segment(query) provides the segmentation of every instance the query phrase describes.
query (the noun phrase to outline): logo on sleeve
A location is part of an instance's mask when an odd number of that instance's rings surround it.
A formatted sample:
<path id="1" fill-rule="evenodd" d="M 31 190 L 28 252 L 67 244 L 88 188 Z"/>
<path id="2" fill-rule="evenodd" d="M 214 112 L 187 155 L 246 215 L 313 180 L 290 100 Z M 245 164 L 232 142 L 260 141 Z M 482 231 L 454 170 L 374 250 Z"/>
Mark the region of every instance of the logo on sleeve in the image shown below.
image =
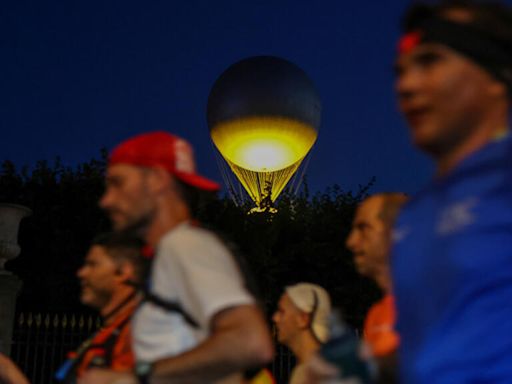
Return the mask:
<path id="1" fill-rule="evenodd" d="M 439 220 L 437 224 L 436 231 L 438 234 L 447 235 L 455 233 L 461 230 L 476 221 L 476 218 L 474 213 L 474 209 L 478 202 L 477 197 L 471 197 L 461 201 L 451 204 L 441 211 Z"/>
<path id="2" fill-rule="evenodd" d="M 410 228 L 408 227 L 401 227 L 399 228 L 394 228 L 392 232 L 392 241 L 395 245 L 403 240 L 408 236 L 410 232 Z"/>

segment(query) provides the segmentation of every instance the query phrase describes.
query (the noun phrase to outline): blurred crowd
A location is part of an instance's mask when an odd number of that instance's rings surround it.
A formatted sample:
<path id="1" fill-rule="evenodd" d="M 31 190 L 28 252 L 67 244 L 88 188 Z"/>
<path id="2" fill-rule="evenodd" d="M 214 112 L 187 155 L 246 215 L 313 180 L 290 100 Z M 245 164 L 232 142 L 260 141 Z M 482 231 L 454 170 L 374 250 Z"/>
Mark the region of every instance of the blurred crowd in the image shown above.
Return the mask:
<path id="1" fill-rule="evenodd" d="M 343 314 L 332 308 L 329 293 L 321 286 L 304 281 L 284 288 L 273 317 L 278 341 L 289 348 L 298 362 L 290 375 L 290 383 L 412 383 L 416 384 L 491 383 L 512 383 L 512 141 L 509 128 L 512 85 L 512 9 L 503 3 L 455 0 L 412 4 L 404 16 L 395 65 L 398 106 L 409 127 L 412 143 L 434 161 L 436 172 L 428 186 L 414 196 L 393 192 L 371 195 L 359 204 L 346 243 L 359 273 L 375 281 L 383 295 L 368 311 L 361 338 L 343 322 Z M 222 239 L 193 220 L 200 192 L 214 193 L 220 186 L 196 172 L 192 146 L 184 139 L 164 131 L 144 133 L 122 142 L 110 152 L 105 180 L 106 190 L 99 203 L 111 219 L 113 232 L 99 235 L 92 243 L 77 277 L 81 280 L 81 302 L 100 311 L 103 327 L 71 353 L 55 376 L 62 383 L 202 383 L 274 383 L 267 366 L 274 358 L 274 347 L 264 312 L 237 259 Z M 22 372 L 5 356 L 0 354 L 0 383 L 28 384 Z"/>

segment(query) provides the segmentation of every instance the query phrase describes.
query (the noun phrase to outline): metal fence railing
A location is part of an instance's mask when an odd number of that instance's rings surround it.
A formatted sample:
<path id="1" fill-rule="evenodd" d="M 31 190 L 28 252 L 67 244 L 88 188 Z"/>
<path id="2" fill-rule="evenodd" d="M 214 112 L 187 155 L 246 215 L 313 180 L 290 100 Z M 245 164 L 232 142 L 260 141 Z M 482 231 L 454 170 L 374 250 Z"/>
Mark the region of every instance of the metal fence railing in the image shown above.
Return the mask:
<path id="1" fill-rule="evenodd" d="M 57 382 L 52 378 L 55 372 L 65 359 L 68 352 L 73 350 L 94 331 L 100 327 L 102 321 L 97 316 L 78 314 L 46 314 L 20 313 L 16 315 L 11 352 L 11 357 L 25 373 L 33 384 L 47 384 Z"/>
<path id="2" fill-rule="evenodd" d="M 286 347 L 276 342 L 275 343 L 276 347 L 276 351 L 275 358 L 270 367 L 272 373 L 278 384 L 287 384 L 289 381 L 291 371 L 294 366 L 296 361 L 294 356 L 292 352 Z"/>
<path id="3" fill-rule="evenodd" d="M 53 378 L 56 371 L 66 358 L 67 354 L 75 349 L 88 337 L 101 326 L 101 319 L 96 316 L 80 314 L 46 314 L 24 312 L 16 314 L 11 353 L 11 357 L 27 376 L 32 384 L 53 384 L 58 382 Z M 273 374 L 279 384 L 284 384 L 288 382 L 289 374 L 295 362 L 293 354 L 285 347 L 276 343 L 276 357 L 270 367 Z"/>

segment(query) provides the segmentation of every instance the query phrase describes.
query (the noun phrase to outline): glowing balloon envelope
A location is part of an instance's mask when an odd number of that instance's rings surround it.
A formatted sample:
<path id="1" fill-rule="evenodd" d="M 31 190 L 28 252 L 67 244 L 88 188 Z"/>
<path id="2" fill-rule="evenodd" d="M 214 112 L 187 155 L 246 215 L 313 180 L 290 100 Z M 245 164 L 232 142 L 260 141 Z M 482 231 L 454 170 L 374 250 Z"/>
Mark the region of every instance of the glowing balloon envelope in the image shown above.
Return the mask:
<path id="1" fill-rule="evenodd" d="M 260 210 L 269 209 L 284 188 L 312 147 L 316 140 L 320 123 L 321 103 L 313 84 L 304 71 L 288 61 L 273 56 L 259 56 L 245 59 L 229 67 L 216 81 L 212 89 L 208 100 L 207 117 L 211 137 L 215 146 L 254 202 Z"/>

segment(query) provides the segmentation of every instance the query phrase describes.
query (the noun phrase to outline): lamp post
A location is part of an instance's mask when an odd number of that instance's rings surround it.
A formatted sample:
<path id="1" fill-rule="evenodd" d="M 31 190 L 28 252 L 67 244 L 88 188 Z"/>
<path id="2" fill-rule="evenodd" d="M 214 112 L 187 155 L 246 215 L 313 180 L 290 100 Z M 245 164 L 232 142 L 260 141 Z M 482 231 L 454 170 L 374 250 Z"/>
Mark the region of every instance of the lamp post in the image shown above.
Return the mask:
<path id="1" fill-rule="evenodd" d="M 8 355 L 10 351 L 15 310 L 16 298 L 22 286 L 21 280 L 16 276 L 4 268 L 5 262 L 18 256 L 21 250 L 17 242 L 19 226 L 22 219 L 30 215 L 33 212 L 28 208 L 20 205 L 12 204 L 0 204 L 0 309 L 0 351 Z"/>

